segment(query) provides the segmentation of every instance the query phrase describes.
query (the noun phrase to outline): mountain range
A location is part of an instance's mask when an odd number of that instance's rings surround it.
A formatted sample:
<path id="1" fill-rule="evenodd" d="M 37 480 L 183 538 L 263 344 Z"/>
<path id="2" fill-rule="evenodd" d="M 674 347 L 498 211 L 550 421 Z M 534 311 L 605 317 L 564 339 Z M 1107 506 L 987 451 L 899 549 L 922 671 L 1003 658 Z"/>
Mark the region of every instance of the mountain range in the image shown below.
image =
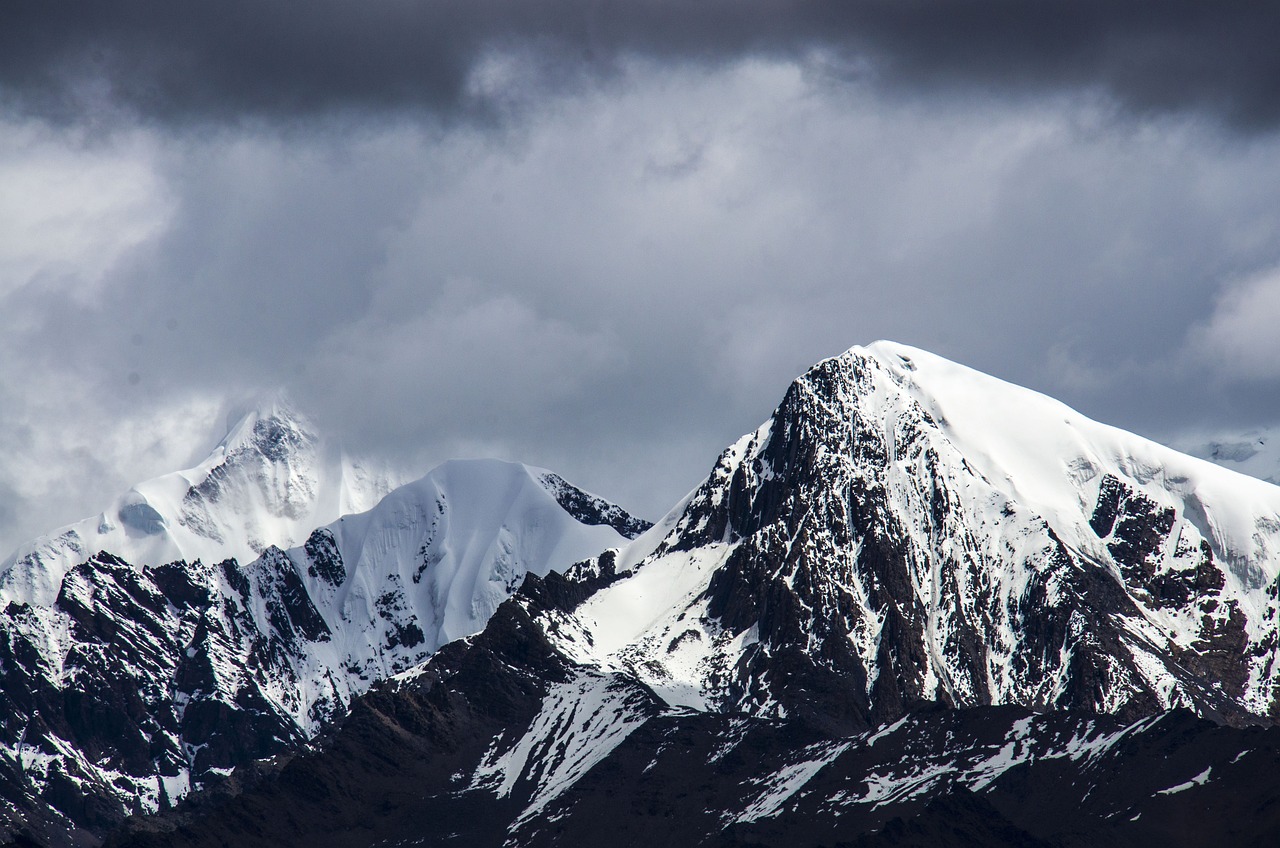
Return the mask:
<path id="1" fill-rule="evenodd" d="M 972 845 L 1273 844 L 1280 833 L 1280 697 L 1276 667 L 1280 606 L 1280 488 L 1091 420 L 1055 401 L 913 348 L 882 341 L 820 362 L 792 383 L 769 419 L 719 455 L 705 480 L 653 526 L 543 470 L 493 461 L 451 462 L 386 495 L 369 510 L 296 531 L 310 506 L 273 524 L 304 474 L 307 426 L 283 408 L 260 414 L 185 481 L 138 487 L 110 511 L 24 548 L 2 571 L 0 796 L 10 837 L 27 843 L 141 845 L 607 844 Z M 327 503 L 346 473 L 317 475 L 304 502 Z M 286 544 L 265 546 L 251 527 L 273 529 Z"/>
<path id="2" fill-rule="evenodd" d="M 476 632 L 529 572 L 541 575 L 617 544 L 648 527 L 615 506 L 581 491 L 549 471 L 498 461 L 454 461 L 377 499 L 388 482 L 344 458 L 326 464 L 310 424 L 286 405 L 274 404 L 248 413 L 201 466 L 136 486 L 107 511 L 24 546 L 0 572 L 0 711 L 0 803 L 12 834 L 29 832 L 55 844 L 89 840 L 131 814 L 156 812 L 233 768 L 304 743 L 370 685 L 419 664 L 441 645 Z M 372 501 L 372 509 L 337 517 L 339 508 Z M 300 534 L 298 528 L 319 517 L 329 522 Z M 296 545 L 261 547 L 265 535 Z"/>

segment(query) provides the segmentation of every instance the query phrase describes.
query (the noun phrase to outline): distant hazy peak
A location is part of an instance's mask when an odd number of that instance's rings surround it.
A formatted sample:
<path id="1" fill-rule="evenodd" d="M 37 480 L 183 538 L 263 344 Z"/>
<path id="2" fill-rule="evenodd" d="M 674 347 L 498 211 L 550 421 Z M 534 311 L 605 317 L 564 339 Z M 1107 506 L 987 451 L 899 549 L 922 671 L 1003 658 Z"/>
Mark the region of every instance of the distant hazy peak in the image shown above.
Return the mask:
<path id="1" fill-rule="evenodd" d="M 64 573 L 102 549 L 137 565 L 157 565 L 176 560 L 216 562 L 230 557 L 247 563 L 271 545 L 289 547 L 301 543 L 310 531 L 345 514 L 369 509 L 407 476 L 381 463 L 353 458 L 324 440 L 312 423 L 279 392 L 238 411 L 228 422 L 226 432 L 205 459 L 191 467 L 136 484 L 97 515 L 56 530 L 19 547 L 0 564 L 0 597 L 23 602 L 50 604 Z"/>

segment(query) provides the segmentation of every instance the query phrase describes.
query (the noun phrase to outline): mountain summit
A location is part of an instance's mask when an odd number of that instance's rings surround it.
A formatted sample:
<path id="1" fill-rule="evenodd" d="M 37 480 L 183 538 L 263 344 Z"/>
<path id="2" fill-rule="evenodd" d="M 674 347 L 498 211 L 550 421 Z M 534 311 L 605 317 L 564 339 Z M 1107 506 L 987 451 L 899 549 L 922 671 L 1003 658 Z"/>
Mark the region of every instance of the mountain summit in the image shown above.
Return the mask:
<path id="1" fill-rule="evenodd" d="M 607 668 L 624 668 L 676 704 L 781 716 L 808 713 L 852 730 L 900 717 L 911 706 L 931 701 L 957 707 L 1013 703 L 1036 709 L 1084 709 L 1132 718 L 1179 706 L 1237 723 L 1280 714 L 1276 686 L 1277 574 L 1280 570 L 1280 489 L 1095 422 L 1055 401 L 907 346 L 883 342 L 821 362 L 792 384 L 771 419 L 723 453 L 707 481 L 648 534 L 618 556 L 620 581 L 588 600 L 576 614 L 594 649 L 585 655 L 576 639 L 573 654 Z"/>
<path id="2" fill-rule="evenodd" d="M 23 544 L 0 564 L 0 599 L 51 604 L 67 571 L 99 551 L 108 551 L 136 565 L 159 565 L 175 560 L 217 562 L 231 557 L 247 563 L 271 545 L 287 548 L 301 543 L 312 530 L 346 514 L 366 511 L 407 478 L 382 464 L 350 457 L 320 436 L 312 423 L 279 394 L 265 399 L 230 421 L 227 432 L 207 457 L 196 466 L 137 484 L 100 513 Z"/>

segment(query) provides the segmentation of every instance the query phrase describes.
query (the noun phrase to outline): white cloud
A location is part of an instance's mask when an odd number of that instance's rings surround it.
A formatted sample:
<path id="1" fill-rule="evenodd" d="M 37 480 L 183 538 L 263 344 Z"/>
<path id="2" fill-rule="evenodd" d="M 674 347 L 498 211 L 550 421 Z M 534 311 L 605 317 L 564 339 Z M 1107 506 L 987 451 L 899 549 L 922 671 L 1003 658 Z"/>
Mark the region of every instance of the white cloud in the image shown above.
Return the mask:
<path id="1" fill-rule="evenodd" d="M 60 132 L 32 123 L 0 123 L 0 268 L 0 298 L 24 285 L 57 286 L 73 296 L 90 297 L 116 262 L 131 249 L 155 236 L 164 226 L 173 208 L 155 168 L 154 147 L 144 133 L 133 132 L 106 139 L 76 139 L 76 133 Z"/>
<path id="2" fill-rule="evenodd" d="M 217 397 L 187 395 L 166 397 L 157 402 L 141 399 L 132 407 L 114 408 L 90 399 L 100 390 L 75 374 L 41 371 L 39 381 L 6 380 L 0 387 L 0 495 L 0 560 L 23 541 L 94 513 L 136 483 L 186 466 L 213 446 L 211 439 L 223 401 Z"/>
<path id="3" fill-rule="evenodd" d="M 1221 295 L 1209 319 L 1192 332 L 1192 342 L 1200 354 L 1230 376 L 1240 378 L 1280 378 L 1280 268 L 1273 268 L 1228 286 Z"/>

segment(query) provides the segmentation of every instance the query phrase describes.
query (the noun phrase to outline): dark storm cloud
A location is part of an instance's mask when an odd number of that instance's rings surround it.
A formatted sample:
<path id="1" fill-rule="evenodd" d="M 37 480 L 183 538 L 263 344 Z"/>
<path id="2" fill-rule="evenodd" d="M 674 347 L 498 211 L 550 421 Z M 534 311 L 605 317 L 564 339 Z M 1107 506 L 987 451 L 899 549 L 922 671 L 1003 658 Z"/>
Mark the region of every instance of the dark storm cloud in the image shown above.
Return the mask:
<path id="1" fill-rule="evenodd" d="M 599 0 L 472 0 L 468 2 L 228 0 L 218 4 L 188 4 L 157 0 L 49 3 L 42 0 L 8 0 L 0 9 L 0 85 L 11 106 L 47 118 L 75 119 L 116 109 L 164 122 L 303 117 L 321 114 L 416 109 L 439 116 L 483 113 L 494 104 L 470 84 L 477 65 L 496 51 L 531 58 L 520 84 L 554 86 L 607 73 L 626 55 L 711 64 L 752 56 L 809 59 L 819 52 L 838 67 L 891 89 L 928 91 L 959 86 L 1012 94 L 1082 88 L 1103 91 L 1134 112 L 1199 109 L 1242 129 L 1270 128 L 1280 117 L 1280 3 L 1185 0 L 733 0 L 603 2 Z"/>

